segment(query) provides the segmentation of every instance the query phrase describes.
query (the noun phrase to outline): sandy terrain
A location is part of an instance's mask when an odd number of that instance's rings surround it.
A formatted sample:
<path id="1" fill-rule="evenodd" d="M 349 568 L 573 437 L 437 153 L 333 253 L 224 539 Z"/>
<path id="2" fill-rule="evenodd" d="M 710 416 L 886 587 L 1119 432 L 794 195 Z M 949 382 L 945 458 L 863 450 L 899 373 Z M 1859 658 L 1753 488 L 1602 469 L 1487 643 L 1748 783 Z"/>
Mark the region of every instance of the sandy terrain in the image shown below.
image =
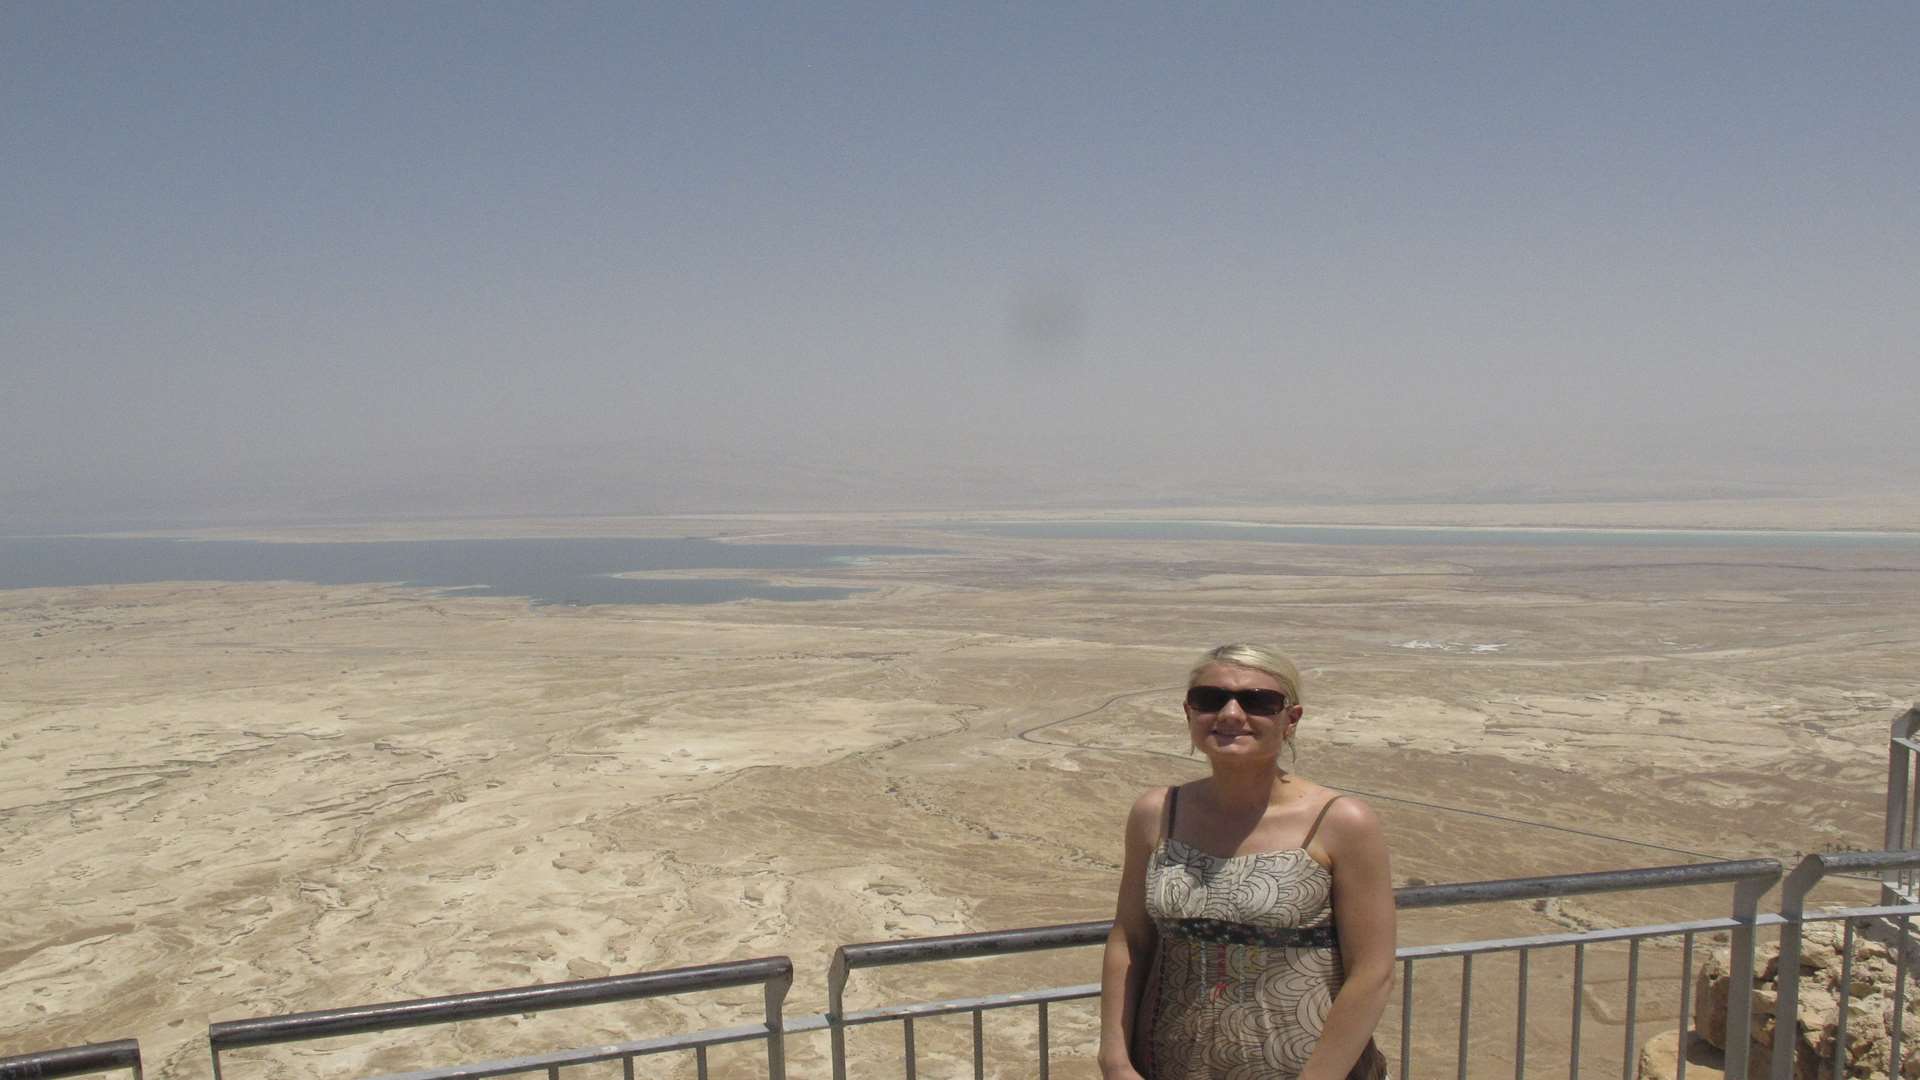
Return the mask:
<path id="1" fill-rule="evenodd" d="M 1338 550 L 1285 544 L 1011 540 L 923 531 L 901 517 L 775 517 L 323 530 L 321 535 L 725 534 L 942 547 L 949 555 L 881 560 L 777 580 L 871 589 L 845 602 L 564 609 L 379 586 L 177 584 L 0 592 L 0 1053 L 137 1035 L 156 1078 L 209 1076 L 203 1038 L 208 1021 L 773 954 L 796 960 L 792 1015 L 823 1008 L 826 958 L 842 942 L 1104 918 L 1110 912 L 1121 816 L 1134 792 L 1197 774 L 1182 741 L 1175 688 L 1199 647 L 1236 638 L 1279 642 L 1309 673 L 1299 770 L 1370 796 L 1388 826 L 1401 882 L 1475 879 L 1878 845 L 1887 723 L 1920 694 L 1920 557 L 1844 551 L 1466 548 Z M 737 1019 L 758 1000 L 745 991 L 656 1006 L 622 1006 L 234 1055 L 227 1076 L 358 1075 Z M 1409 917 L 1404 941 L 1496 936 L 1606 921 L 1724 913 L 1720 891 Z M 1096 956 L 1086 952 L 947 970 L 894 969 L 855 976 L 855 1007 L 899 993 L 968 993 L 1094 980 Z M 1913 527 L 1913 518 L 1810 521 L 1763 507 L 1711 509 L 1696 524 Z M 929 1075 L 948 1075 L 965 1023 L 922 1033 Z M 1684 521 L 1614 508 L 1564 512 L 1561 524 L 1673 525 Z M 1091 1010 L 1060 1008 L 1055 1042 L 1085 1049 Z M 794 1075 L 821 1075 L 821 1039 L 794 1039 Z M 1439 515 L 1351 508 L 1339 521 L 1443 520 Z M 1015 1045 L 1032 1038 L 1028 1014 L 988 1024 Z M 855 1039 L 876 1062 L 897 1054 L 896 1033 Z M 748 1074 L 757 1056 L 716 1053 L 716 1075 Z M 1616 979 L 1619 958 L 1595 956 L 1591 978 Z M 1026 1076 L 1012 1049 L 994 1071 Z M 1618 1007 L 1593 1000 L 1596 1032 Z"/>

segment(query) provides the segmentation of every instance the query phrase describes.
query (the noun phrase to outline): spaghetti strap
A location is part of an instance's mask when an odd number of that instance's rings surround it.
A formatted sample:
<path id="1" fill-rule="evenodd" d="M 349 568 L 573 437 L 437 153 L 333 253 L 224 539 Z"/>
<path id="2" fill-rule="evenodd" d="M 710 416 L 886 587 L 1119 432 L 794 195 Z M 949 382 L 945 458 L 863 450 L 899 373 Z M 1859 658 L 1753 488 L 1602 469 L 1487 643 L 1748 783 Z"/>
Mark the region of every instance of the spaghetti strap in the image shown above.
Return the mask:
<path id="1" fill-rule="evenodd" d="M 1301 850 L 1307 848 L 1312 841 L 1331 806 L 1344 796 L 1337 794 L 1326 802 L 1314 820 L 1308 832 L 1300 845 Z"/>
<path id="2" fill-rule="evenodd" d="M 1162 840 L 1171 838 L 1177 810 L 1178 785 L 1168 786 L 1167 791 L 1165 825 L 1161 836 Z"/>

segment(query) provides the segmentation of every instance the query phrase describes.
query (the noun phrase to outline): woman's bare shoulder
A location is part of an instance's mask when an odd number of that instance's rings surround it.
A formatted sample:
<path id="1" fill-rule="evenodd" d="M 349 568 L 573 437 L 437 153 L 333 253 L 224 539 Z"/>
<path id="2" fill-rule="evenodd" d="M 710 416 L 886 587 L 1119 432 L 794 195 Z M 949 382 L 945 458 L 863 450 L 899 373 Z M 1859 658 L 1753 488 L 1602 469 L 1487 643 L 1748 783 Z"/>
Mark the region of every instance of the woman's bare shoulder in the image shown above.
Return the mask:
<path id="1" fill-rule="evenodd" d="M 1385 849 L 1382 825 L 1375 811 L 1363 798 L 1339 793 L 1323 808 L 1324 817 L 1317 835 L 1319 843 L 1337 865 L 1342 855 L 1356 855 L 1364 857 L 1384 857 Z"/>
<path id="2" fill-rule="evenodd" d="M 1345 831 L 1379 831 L 1379 819 L 1372 806 L 1359 796 L 1330 790 L 1329 798 L 1323 803 L 1325 817 L 1323 827 L 1330 827 Z"/>
<path id="3" fill-rule="evenodd" d="M 1127 831 L 1130 836 L 1149 841 L 1157 837 L 1166 811 L 1169 787 L 1156 787 L 1147 790 L 1137 797 L 1130 809 L 1127 822 Z"/>
<path id="4" fill-rule="evenodd" d="M 1148 789 L 1139 795 L 1131 806 L 1130 820 L 1144 816 L 1156 820 L 1165 812 L 1170 788 L 1162 786 Z"/>

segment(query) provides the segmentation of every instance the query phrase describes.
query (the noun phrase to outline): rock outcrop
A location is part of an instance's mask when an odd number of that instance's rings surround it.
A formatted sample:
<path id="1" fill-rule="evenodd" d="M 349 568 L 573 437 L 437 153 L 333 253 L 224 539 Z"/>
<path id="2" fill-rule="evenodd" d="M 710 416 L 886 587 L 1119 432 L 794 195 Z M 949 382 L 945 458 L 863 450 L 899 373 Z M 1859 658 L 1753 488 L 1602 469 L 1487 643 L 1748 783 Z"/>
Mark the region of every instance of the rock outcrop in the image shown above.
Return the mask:
<path id="1" fill-rule="evenodd" d="M 1642 1046 L 1636 1074 L 1639 1080 L 1674 1080 L 1678 1076 L 1677 1061 L 1680 1044 L 1686 1047 L 1688 1080 L 1724 1080 L 1724 1054 L 1692 1031 L 1667 1030 L 1652 1037 Z"/>
<path id="2" fill-rule="evenodd" d="M 1831 923 L 1807 923 L 1803 933 L 1797 1018 L 1785 1026 L 1776 1017 L 1779 989 L 1777 948 L 1757 956 L 1747 1080 L 1762 1080 L 1769 1075 L 1775 1045 L 1796 1047 L 1794 1080 L 1811 1080 L 1830 1076 L 1836 1044 L 1841 1044 L 1844 1075 L 1861 1080 L 1892 1080 L 1891 1038 L 1894 1016 L 1895 960 L 1888 946 L 1855 934 L 1843 1032 L 1840 1010 L 1843 965 L 1841 927 Z M 1723 1053 L 1727 1044 L 1729 977 L 1726 952 L 1710 952 L 1695 976 L 1693 1039 Z M 1909 985 L 1905 996 L 1898 1075 L 1904 1080 L 1920 1080 L 1920 995 Z M 1640 1076 L 1650 1079 L 1668 1070 L 1677 1050 L 1672 1031 L 1650 1039 L 1642 1055 Z"/>

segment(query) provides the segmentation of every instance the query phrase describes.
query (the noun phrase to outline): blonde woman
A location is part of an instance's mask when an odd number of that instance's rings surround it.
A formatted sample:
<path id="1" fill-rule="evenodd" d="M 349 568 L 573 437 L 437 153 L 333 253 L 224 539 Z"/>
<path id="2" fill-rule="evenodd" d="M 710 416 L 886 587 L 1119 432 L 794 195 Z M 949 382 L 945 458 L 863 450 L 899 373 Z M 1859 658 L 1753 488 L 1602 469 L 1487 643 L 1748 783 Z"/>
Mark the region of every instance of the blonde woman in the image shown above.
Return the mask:
<path id="1" fill-rule="evenodd" d="M 1211 649 L 1191 670 L 1184 702 L 1189 738 L 1211 767 L 1208 777 L 1146 792 L 1135 802 L 1126 824 L 1125 859 L 1114 925 L 1103 954 L 1100 1063 L 1105 1080 L 1329 1080 L 1382 1076 L 1385 1064 L 1371 1037 L 1386 1002 L 1393 967 L 1395 914 L 1388 855 L 1378 820 L 1366 803 L 1308 780 L 1280 764 L 1303 714 L 1298 669 L 1285 656 L 1263 647 L 1241 644 Z"/>

